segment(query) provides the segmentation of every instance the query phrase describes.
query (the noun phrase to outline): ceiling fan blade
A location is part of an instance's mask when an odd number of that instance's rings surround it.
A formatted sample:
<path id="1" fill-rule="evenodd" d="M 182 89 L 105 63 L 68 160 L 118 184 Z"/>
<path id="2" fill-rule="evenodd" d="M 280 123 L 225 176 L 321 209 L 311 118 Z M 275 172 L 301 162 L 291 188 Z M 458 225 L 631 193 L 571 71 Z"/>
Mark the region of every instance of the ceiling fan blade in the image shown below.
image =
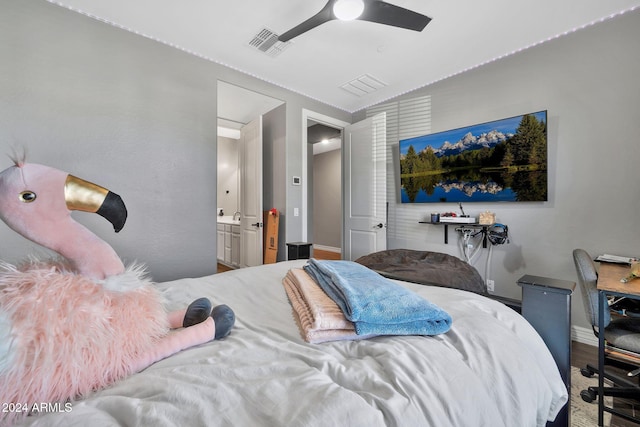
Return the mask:
<path id="1" fill-rule="evenodd" d="M 333 13 L 333 5 L 336 0 L 329 0 L 327 4 L 315 15 L 293 28 L 287 31 L 278 37 L 278 40 L 282 42 L 286 42 L 326 22 L 336 19 Z"/>
<path id="2" fill-rule="evenodd" d="M 379 0 L 370 0 L 365 2 L 365 8 L 361 16 L 356 19 L 398 27 L 418 31 L 422 31 L 431 20 L 431 18 L 416 12 Z"/>

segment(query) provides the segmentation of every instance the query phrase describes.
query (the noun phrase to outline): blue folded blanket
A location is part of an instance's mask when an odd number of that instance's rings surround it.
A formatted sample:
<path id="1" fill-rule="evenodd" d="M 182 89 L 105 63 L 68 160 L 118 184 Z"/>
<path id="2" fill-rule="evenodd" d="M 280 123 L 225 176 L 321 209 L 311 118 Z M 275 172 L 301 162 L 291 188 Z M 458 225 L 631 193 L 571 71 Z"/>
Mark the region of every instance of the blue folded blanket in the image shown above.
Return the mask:
<path id="1" fill-rule="evenodd" d="M 452 320 L 449 314 L 434 304 L 405 288 L 383 277 L 372 270 L 357 263 L 349 261 L 319 261 L 311 258 L 304 269 L 335 302 L 342 310 L 346 318 L 354 323 L 357 334 L 394 335 L 434 335 L 446 332 L 450 329 Z"/>

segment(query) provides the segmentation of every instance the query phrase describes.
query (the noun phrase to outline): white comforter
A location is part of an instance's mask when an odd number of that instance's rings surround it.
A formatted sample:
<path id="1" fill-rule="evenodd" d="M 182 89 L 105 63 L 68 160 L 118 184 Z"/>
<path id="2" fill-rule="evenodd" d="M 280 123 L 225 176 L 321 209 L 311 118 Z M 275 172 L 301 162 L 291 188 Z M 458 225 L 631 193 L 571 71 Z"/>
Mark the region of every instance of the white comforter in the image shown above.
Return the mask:
<path id="1" fill-rule="evenodd" d="M 302 266 L 305 261 L 292 261 L 230 272 L 197 279 L 186 279 L 158 284 L 166 293 L 168 309 L 182 308 L 197 297 L 208 296 L 215 304 L 226 303 L 236 311 L 237 321 L 232 334 L 225 339 L 184 351 L 85 399 L 60 408 L 50 408 L 39 415 L 28 417 L 23 424 L 37 426 L 189 426 L 445 426 L 504 427 L 544 426 L 547 419 L 553 419 L 567 400 L 567 392 L 551 356 L 540 337 L 524 319 L 502 304 L 469 292 L 399 282 L 446 310 L 453 317 L 452 330 L 440 336 L 379 337 L 368 340 L 310 344 L 303 341 L 292 316 L 292 311 L 281 282 L 289 268 Z"/>

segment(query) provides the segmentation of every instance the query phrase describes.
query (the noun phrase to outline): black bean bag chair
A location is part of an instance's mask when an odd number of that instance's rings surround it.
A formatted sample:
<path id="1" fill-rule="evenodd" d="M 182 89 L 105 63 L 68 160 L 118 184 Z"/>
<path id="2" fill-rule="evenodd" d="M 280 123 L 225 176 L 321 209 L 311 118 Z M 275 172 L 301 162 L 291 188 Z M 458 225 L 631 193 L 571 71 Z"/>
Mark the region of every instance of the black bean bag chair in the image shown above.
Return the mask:
<path id="1" fill-rule="evenodd" d="M 473 266 L 458 258 L 444 253 L 403 249 L 395 249 L 377 252 L 358 258 L 356 262 L 376 271 L 385 277 L 428 285 L 434 285 L 465 290 L 483 295 L 488 295 L 486 284 L 478 272 Z"/>

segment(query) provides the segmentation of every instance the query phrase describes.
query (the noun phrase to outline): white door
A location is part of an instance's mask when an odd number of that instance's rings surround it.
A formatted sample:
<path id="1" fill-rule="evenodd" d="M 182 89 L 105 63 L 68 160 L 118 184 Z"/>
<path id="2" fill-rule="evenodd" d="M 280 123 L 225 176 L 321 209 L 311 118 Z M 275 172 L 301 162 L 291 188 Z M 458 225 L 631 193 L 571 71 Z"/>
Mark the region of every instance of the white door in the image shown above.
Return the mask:
<path id="1" fill-rule="evenodd" d="M 263 264 L 263 241 L 262 170 L 262 116 L 242 127 L 240 142 L 240 187 L 241 237 L 240 246 L 241 250 L 240 261 L 240 267 L 246 267 L 259 265 Z"/>
<path id="2" fill-rule="evenodd" d="M 344 184 L 343 199 L 344 220 L 343 225 L 343 259 L 354 260 L 364 255 L 386 249 L 387 210 L 386 191 L 386 116 L 384 112 L 375 116 L 344 128 L 343 161 L 343 180 Z"/>

